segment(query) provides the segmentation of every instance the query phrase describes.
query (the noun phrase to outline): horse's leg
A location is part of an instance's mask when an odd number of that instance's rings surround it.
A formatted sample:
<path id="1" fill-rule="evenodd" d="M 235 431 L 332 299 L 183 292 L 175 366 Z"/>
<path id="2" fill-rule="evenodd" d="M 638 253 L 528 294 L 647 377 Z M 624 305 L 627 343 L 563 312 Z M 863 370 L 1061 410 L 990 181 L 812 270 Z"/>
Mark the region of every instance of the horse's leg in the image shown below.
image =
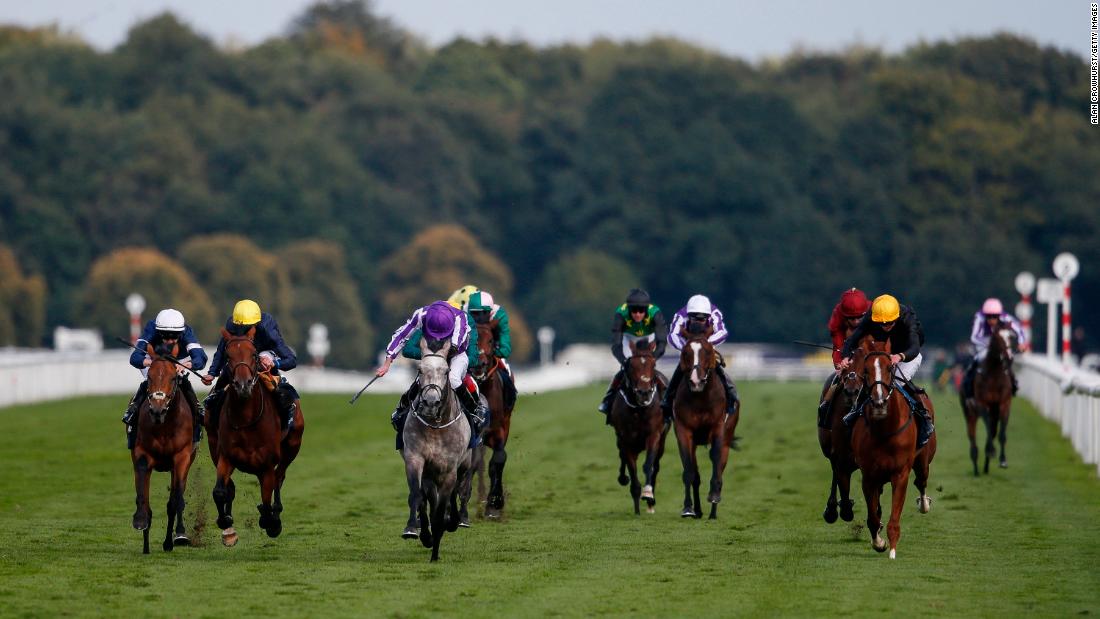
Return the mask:
<path id="1" fill-rule="evenodd" d="M 143 454 L 133 458 L 133 464 L 136 496 L 135 501 L 136 507 L 132 521 L 133 529 L 144 530 L 148 529 L 151 523 L 151 510 L 149 506 L 149 497 L 150 479 L 152 471 L 148 457 Z"/>
<path id="2" fill-rule="evenodd" d="M 963 408 L 966 420 L 967 430 L 970 446 L 970 457 L 972 461 L 974 477 L 980 476 L 978 465 L 978 449 L 976 441 L 976 430 L 979 413 L 966 405 L 964 401 Z"/>
<path id="3" fill-rule="evenodd" d="M 474 468 L 478 481 L 477 487 L 478 503 L 487 503 L 486 465 L 484 455 L 485 443 L 483 442 L 474 449 Z"/>
<path id="4" fill-rule="evenodd" d="M 999 407 L 995 405 L 987 407 L 985 416 L 987 428 L 987 438 L 985 450 L 984 473 L 989 474 L 989 461 L 997 453 L 994 445 L 994 441 L 997 434 L 999 421 Z"/>
<path id="5" fill-rule="evenodd" d="M 626 467 L 627 467 L 623 449 L 622 442 L 619 440 L 619 447 L 620 464 L 617 482 L 622 486 L 627 486 L 629 483 L 629 477 L 626 472 Z"/>
<path id="6" fill-rule="evenodd" d="M 836 522 L 838 516 L 837 507 L 837 492 L 838 486 L 837 473 L 833 464 L 833 472 L 831 480 L 831 486 L 829 496 L 826 507 L 823 513 L 823 517 L 826 522 L 830 524 Z"/>
<path id="7" fill-rule="evenodd" d="M 166 532 L 165 537 L 162 543 L 162 547 L 165 552 L 169 552 L 173 550 L 173 527 L 175 523 L 178 503 L 182 501 L 182 494 L 178 494 L 179 480 L 179 476 L 175 466 L 171 472 L 171 479 L 168 499 L 166 507 Z"/>
<path id="8" fill-rule="evenodd" d="M 891 559 L 896 558 L 897 543 L 900 537 L 900 520 L 904 505 L 910 473 L 910 467 L 906 466 L 891 479 L 892 489 L 892 505 L 890 518 L 887 527 Z"/>
<path id="9" fill-rule="evenodd" d="M 1001 413 L 1000 416 L 1000 428 L 999 435 L 1000 451 L 999 464 L 1000 468 L 1008 468 L 1005 450 L 1007 424 L 1009 419 L 1011 400 L 1011 396 L 1003 400 L 1000 406 Z"/>
<path id="10" fill-rule="evenodd" d="M 500 443 L 494 450 L 488 466 L 489 470 L 490 486 L 488 500 L 488 506 L 496 510 L 500 510 L 504 508 L 505 499 L 503 487 L 503 472 L 507 459 L 507 453 L 505 449 L 504 443 Z"/>
<path id="11" fill-rule="evenodd" d="M 223 545 L 234 546 L 238 538 L 233 528 L 232 505 L 235 495 L 235 486 L 231 478 L 234 468 L 224 456 L 219 456 L 217 471 L 217 480 L 212 494 L 219 513 L 217 525 L 222 531 Z"/>
<path id="12" fill-rule="evenodd" d="M 694 516 L 695 519 L 702 519 L 702 511 L 700 497 L 701 474 L 700 473 L 696 454 L 694 446 L 691 453 L 691 460 L 693 475 L 692 492 Z"/>
<path id="13" fill-rule="evenodd" d="M 695 479 L 693 450 L 692 439 L 690 433 L 687 429 L 679 432 L 679 428 L 676 434 L 679 451 L 683 468 L 682 479 L 685 494 L 681 517 L 695 517 L 696 515 L 691 498 L 691 488 Z"/>
<path id="14" fill-rule="evenodd" d="M 430 562 L 438 561 L 440 544 L 445 531 L 445 513 L 447 505 L 447 497 L 441 488 L 436 488 L 432 497 L 428 500 L 432 533 L 431 544 L 431 555 Z"/>
<path id="15" fill-rule="evenodd" d="M 472 494 L 473 477 L 474 469 L 472 465 L 472 460 L 475 452 L 471 451 L 467 457 L 467 466 L 461 467 L 458 476 L 456 495 L 460 504 L 454 506 L 454 512 L 448 520 L 448 529 L 452 519 L 456 528 L 459 526 L 468 527 L 470 526 L 468 511 L 468 504 Z"/>
<path id="16" fill-rule="evenodd" d="M 654 513 L 655 500 L 654 491 L 657 473 L 659 469 L 659 451 L 658 444 L 663 437 L 660 431 L 651 431 L 647 438 L 646 451 L 646 457 L 643 463 L 643 471 L 645 478 L 645 484 L 641 491 L 641 498 L 645 500 L 647 504 L 647 513 Z"/>
<path id="17" fill-rule="evenodd" d="M 851 522 L 854 518 L 854 502 L 851 498 L 851 475 L 853 471 L 845 463 L 841 462 L 834 465 L 834 472 L 840 494 L 839 513 L 840 518 L 846 522 Z"/>
<path id="18" fill-rule="evenodd" d="M 882 539 L 880 535 L 881 526 L 881 511 L 880 502 L 881 486 L 879 486 L 871 479 L 869 475 L 863 475 L 862 487 L 867 507 L 867 517 L 866 524 L 872 539 L 872 548 L 878 552 L 883 552 L 886 548 L 886 541 Z"/>
<path id="19" fill-rule="evenodd" d="M 281 520 L 272 507 L 272 501 L 277 482 L 277 476 L 274 468 L 267 468 L 261 473 L 257 475 L 261 488 L 261 504 L 256 506 L 260 515 L 258 525 L 272 538 L 278 537 L 282 529 Z"/>
<path id="20" fill-rule="evenodd" d="M 620 452 L 625 459 L 629 476 L 629 488 L 634 508 L 635 515 L 640 515 L 640 506 L 641 484 L 639 483 L 637 471 L 637 454 L 629 450 Z"/>
<path id="21" fill-rule="evenodd" d="M 712 475 L 708 497 L 708 502 L 712 504 L 711 518 L 716 518 L 716 506 L 721 500 L 724 471 L 728 463 L 729 448 L 722 431 L 716 432 L 709 451 L 712 464 Z"/>
<path id="22" fill-rule="evenodd" d="M 406 455 L 406 476 L 409 489 L 408 504 L 410 512 L 407 524 L 401 536 L 405 539 L 415 539 L 418 535 L 418 518 L 421 505 L 422 493 L 420 481 L 421 475 L 422 461 Z"/>
<path id="23" fill-rule="evenodd" d="M 930 464 L 933 453 L 929 448 L 933 446 L 931 440 L 921 452 L 917 454 L 912 468 L 914 473 L 914 483 L 920 494 L 917 501 L 919 513 L 929 513 L 931 506 L 931 500 L 927 493 L 927 487 L 930 471 Z"/>

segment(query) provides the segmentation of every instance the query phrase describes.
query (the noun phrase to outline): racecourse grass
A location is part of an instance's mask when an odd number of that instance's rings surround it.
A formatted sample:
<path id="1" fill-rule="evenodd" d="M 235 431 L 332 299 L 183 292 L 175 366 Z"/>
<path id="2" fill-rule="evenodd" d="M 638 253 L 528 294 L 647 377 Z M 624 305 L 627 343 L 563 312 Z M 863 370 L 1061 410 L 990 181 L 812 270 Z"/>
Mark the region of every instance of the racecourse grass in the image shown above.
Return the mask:
<path id="1" fill-rule="evenodd" d="M 258 487 L 253 477 L 238 474 L 236 511 L 240 542 L 235 548 L 221 547 L 210 494 L 213 472 L 204 444 L 191 477 L 187 522 L 202 525 L 197 547 L 161 551 L 168 474 L 154 477 L 151 555 L 141 556 L 141 535 L 129 527 L 133 506 L 132 473 L 118 417 L 126 398 L 90 398 L 0 410 L 0 616 L 305 617 L 346 616 L 872 616 L 1079 616 L 1100 614 L 1100 485 L 1094 468 L 1084 465 L 1055 427 L 1018 400 L 1009 427 L 1008 468 L 977 479 L 971 475 L 962 416 L 953 397 L 936 393 L 940 448 L 932 469 L 932 513 L 918 515 L 912 485 L 907 498 L 897 561 L 870 550 L 861 495 L 854 523 L 825 524 L 821 517 L 830 475 L 817 445 L 814 423 L 816 384 L 743 383 L 742 451 L 732 453 L 717 521 L 680 519 L 681 468 L 671 436 L 657 489 L 657 515 L 633 515 L 627 490 L 618 486 L 613 434 L 594 410 L 600 387 L 523 397 L 515 414 L 506 479 L 509 500 L 503 522 L 475 520 L 473 528 L 444 536 L 440 563 L 428 564 L 428 549 L 399 538 L 406 516 L 406 486 L 388 422 L 393 396 L 366 396 L 352 409 L 341 396 L 305 396 L 307 427 L 301 456 L 290 470 L 284 494 L 284 532 L 272 540 L 256 527 Z"/>

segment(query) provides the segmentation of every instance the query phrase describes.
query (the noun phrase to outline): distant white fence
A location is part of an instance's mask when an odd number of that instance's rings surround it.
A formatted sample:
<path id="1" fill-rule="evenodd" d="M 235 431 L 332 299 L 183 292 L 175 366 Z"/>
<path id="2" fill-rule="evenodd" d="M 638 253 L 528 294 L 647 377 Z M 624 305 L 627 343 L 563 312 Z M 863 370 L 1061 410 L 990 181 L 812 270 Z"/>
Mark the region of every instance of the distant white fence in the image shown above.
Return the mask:
<path id="1" fill-rule="evenodd" d="M 140 372 L 128 365 L 128 351 L 112 350 L 97 352 L 61 352 L 45 350 L 0 349 L 0 407 L 88 395 L 131 394 L 141 380 Z M 517 387 L 522 393 L 535 393 L 575 387 L 609 380 L 618 367 L 607 345 L 573 345 L 560 352 L 552 365 L 515 368 Z M 763 346 L 747 345 L 724 345 L 720 348 L 728 364 L 727 370 L 735 380 L 822 380 L 832 369 L 828 360 L 820 358 L 765 358 Z M 286 373 L 289 381 L 302 393 L 346 393 L 350 397 L 373 377 L 370 373 L 301 366 Z M 370 393 L 401 393 L 413 380 L 413 367 L 408 361 L 398 360 L 388 374 L 371 386 Z M 676 361 L 675 355 L 669 354 L 660 362 L 660 369 L 670 375 Z M 206 389 L 192 376 L 192 384 L 199 390 Z"/>
<path id="2" fill-rule="evenodd" d="M 1020 393 L 1037 407 L 1042 415 L 1059 425 L 1064 436 L 1068 438 L 1086 463 L 1097 465 L 1097 472 L 1100 476 L 1100 374 L 1072 367 L 1067 369 L 1060 360 L 1053 360 L 1044 356 L 1025 354 L 1017 358 L 1016 369 L 1020 385 Z"/>

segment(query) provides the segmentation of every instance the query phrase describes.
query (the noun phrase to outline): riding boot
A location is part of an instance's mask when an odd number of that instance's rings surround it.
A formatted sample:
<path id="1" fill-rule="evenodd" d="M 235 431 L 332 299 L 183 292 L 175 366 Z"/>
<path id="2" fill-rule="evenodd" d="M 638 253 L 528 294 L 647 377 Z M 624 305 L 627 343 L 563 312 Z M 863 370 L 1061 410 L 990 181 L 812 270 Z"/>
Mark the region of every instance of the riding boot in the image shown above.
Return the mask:
<path id="1" fill-rule="evenodd" d="M 735 385 L 725 372 L 722 366 L 718 366 L 716 371 L 726 391 L 726 414 L 730 415 L 734 414 L 739 398 Z"/>
<path id="2" fill-rule="evenodd" d="M 606 416 L 610 411 L 612 402 L 615 395 L 621 384 L 623 376 L 623 369 L 621 368 L 614 376 L 597 410 Z M 609 419 L 606 424 L 610 425 Z"/>
<path id="3" fill-rule="evenodd" d="M 136 436 L 137 414 L 146 397 L 148 385 L 148 380 L 141 383 L 130 401 L 121 421 L 125 424 L 127 439 L 127 448 L 132 451 L 136 443 Z"/>
<path id="4" fill-rule="evenodd" d="M 672 376 L 669 380 L 667 389 L 660 405 L 666 426 L 671 422 L 673 415 L 672 405 L 682 377 L 682 373 L 678 364 L 674 370 Z"/>
<path id="5" fill-rule="evenodd" d="M 964 398 L 969 399 L 974 397 L 973 386 L 977 365 L 977 361 L 971 361 L 971 362 L 966 369 L 963 377 L 962 388 Z"/>
<path id="6" fill-rule="evenodd" d="M 274 392 L 279 407 L 282 414 L 282 425 L 283 429 L 289 432 L 293 429 L 296 410 L 296 403 L 299 398 L 296 391 L 285 378 L 281 378 L 280 382 Z"/>
<path id="7" fill-rule="evenodd" d="M 1012 386 L 1012 395 L 1014 396 L 1017 394 L 1019 387 L 1017 378 L 1014 372 L 1010 371 L 1010 375 Z"/>
<path id="8" fill-rule="evenodd" d="M 902 389 L 904 395 L 908 395 L 907 399 L 909 400 L 913 413 L 917 420 L 918 429 L 917 442 L 917 450 L 921 448 L 929 441 L 931 436 L 934 432 L 934 425 L 930 415 L 923 403 L 921 395 L 925 393 L 923 389 L 919 387 L 910 381 L 903 378 L 904 383 Z"/>
<path id="9" fill-rule="evenodd" d="M 455 392 L 471 426 L 471 438 L 469 448 L 475 448 L 481 441 L 481 432 L 488 423 L 489 419 L 489 409 L 480 401 L 480 397 L 463 385 L 461 385 Z"/>
<path id="10" fill-rule="evenodd" d="M 499 363 L 498 372 L 501 376 L 503 391 L 503 400 L 504 410 L 513 410 L 518 394 L 514 379 L 511 374 L 511 370 L 507 366 L 502 359 Z"/>
<path id="11" fill-rule="evenodd" d="M 180 388 L 185 398 L 193 413 L 193 442 L 198 443 L 202 437 L 202 431 L 204 411 L 190 382 L 187 377 L 180 377 Z"/>
<path id="12" fill-rule="evenodd" d="M 398 451 L 402 451 L 404 446 L 403 439 L 403 430 L 409 409 L 413 401 L 419 393 L 420 387 L 418 380 L 414 380 L 411 386 L 402 394 L 396 407 L 391 415 L 391 424 L 394 428 L 396 432 L 396 438 L 395 447 Z"/>

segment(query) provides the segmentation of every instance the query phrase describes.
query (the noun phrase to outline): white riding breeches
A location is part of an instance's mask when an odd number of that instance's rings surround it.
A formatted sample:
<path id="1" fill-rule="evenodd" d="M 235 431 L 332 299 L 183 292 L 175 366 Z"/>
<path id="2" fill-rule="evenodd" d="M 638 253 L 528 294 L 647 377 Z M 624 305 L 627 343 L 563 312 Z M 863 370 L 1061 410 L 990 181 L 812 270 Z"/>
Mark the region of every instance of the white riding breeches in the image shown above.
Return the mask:
<path id="1" fill-rule="evenodd" d="M 631 344 L 636 344 L 640 342 L 655 343 L 656 339 L 655 333 L 643 336 L 636 336 L 625 332 L 622 336 L 622 346 L 624 357 L 628 359 L 632 357 Z"/>
<path id="2" fill-rule="evenodd" d="M 907 381 L 911 381 L 918 371 L 921 365 L 923 359 L 922 354 L 918 353 L 916 357 L 909 361 L 904 361 L 897 364 L 896 369 L 896 374 Z"/>
<path id="3" fill-rule="evenodd" d="M 454 356 L 450 361 L 449 383 L 452 388 L 457 390 L 461 386 L 468 371 L 469 359 L 468 354 L 464 352 Z"/>

